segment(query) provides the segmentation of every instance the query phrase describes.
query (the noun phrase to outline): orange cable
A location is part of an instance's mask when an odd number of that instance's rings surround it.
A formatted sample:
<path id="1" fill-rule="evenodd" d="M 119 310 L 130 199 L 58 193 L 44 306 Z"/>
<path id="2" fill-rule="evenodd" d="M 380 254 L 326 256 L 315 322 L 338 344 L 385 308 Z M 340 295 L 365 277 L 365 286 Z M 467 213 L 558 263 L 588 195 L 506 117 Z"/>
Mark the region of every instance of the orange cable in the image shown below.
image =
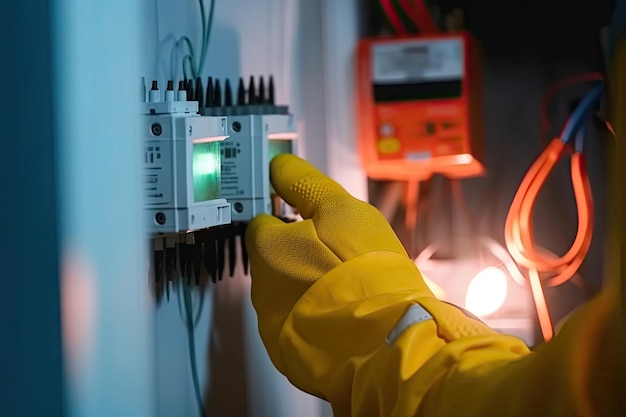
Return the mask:
<path id="1" fill-rule="evenodd" d="M 543 256 L 534 246 L 532 222 L 532 213 L 538 194 L 553 166 L 548 166 L 545 175 L 533 183 L 527 193 L 523 203 L 520 214 L 521 247 L 526 249 L 527 259 L 532 263 L 533 267 L 546 272 L 558 271 L 557 275 L 549 280 L 550 287 L 560 285 L 570 279 L 581 265 L 588 250 L 591 242 L 593 227 L 593 209 L 592 198 L 589 184 L 584 167 L 584 161 L 581 154 L 574 153 L 571 158 L 571 176 L 576 200 L 578 215 L 578 228 L 575 240 L 565 255 L 555 258 Z"/>
<path id="2" fill-rule="evenodd" d="M 534 269 L 529 269 L 529 278 L 533 296 L 538 315 L 539 322 L 541 331 L 545 342 L 547 342 L 552 339 L 554 333 L 552 321 L 550 315 L 538 272 Z"/>
<path id="3" fill-rule="evenodd" d="M 562 256 L 545 255 L 535 243 L 532 218 L 534 207 L 540 191 L 549 175 L 569 148 L 558 138 L 552 141 L 532 165 L 517 190 L 505 222 L 505 242 L 510 253 L 517 263 L 528 270 L 531 287 L 542 329 L 545 338 L 551 337 L 551 328 L 547 331 L 547 323 L 551 323 L 542 288 L 542 281 L 551 286 L 559 286 L 572 278 L 582 263 L 590 247 L 593 231 L 593 202 L 591 189 L 582 153 L 573 152 L 571 156 L 571 175 L 578 213 L 578 229 L 573 243 L 568 251 Z"/>

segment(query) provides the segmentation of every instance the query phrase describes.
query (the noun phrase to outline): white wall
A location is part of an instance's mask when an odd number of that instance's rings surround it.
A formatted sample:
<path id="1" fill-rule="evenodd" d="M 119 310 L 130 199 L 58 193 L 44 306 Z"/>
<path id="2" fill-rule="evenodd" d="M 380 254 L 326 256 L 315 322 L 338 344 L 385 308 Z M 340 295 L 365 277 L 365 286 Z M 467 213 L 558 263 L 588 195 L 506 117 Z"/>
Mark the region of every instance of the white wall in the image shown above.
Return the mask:
<path id="1" fill-rule="evenodd" d="M 368 201 L 367 180 L 359 159 L 355 124 L 356 48 L 360 33 L 359 16 L 365 3 L 357 0 L 322 0 L 322 12 L 321 31 L 323 42 L 323 52 L 325 83 L 325 93 L 327 160 L 327 173 L 345 187 L 353 196 Z"/>

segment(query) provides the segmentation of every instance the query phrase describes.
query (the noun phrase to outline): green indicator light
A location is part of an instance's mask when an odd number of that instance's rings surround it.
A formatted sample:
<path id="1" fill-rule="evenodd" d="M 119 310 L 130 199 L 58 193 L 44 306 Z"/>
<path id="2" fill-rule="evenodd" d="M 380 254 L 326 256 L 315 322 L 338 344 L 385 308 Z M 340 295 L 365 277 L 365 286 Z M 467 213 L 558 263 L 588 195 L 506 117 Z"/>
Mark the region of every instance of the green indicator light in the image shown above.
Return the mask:
<path id="1" fill-rule="evenodd" d="M 269 149 L 268 147 L 269 159 L 270 161 L 279 154 L 287 153 L 292 154 L 293 152 L 293 140 L 273 139 L 269 141 Z M 270 185 L 270 189 L 271 193 L 275 193 L 274 187 Z"/>
<path id="2" fill-rule="evenodd" d="M 289 153 L 289 154 L 293 153 L 293 144 L 292 140 L 284 140 L 274 139 L 269 141 L 269 156 L 270 162 L 276 155 L 284 153 Z"/>
<path id="3" fill-rule="evenodd" d="M 219 198 L 221 185 L 221 172 L 220 141 L 210 142 L 193 144 L 192 157 L 192 167 L 194 198 L 194 202 L 201 202 Z"/>

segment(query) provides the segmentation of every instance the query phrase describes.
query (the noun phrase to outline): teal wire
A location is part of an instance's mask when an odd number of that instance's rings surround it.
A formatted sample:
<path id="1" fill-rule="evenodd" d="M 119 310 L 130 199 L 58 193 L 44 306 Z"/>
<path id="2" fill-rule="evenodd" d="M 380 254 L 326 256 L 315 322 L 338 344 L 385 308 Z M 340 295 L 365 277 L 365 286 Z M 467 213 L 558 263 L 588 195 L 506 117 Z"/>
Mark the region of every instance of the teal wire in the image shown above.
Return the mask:
<path id="1" fill-rule="evenodd" d="M 186 66 L 185 67 L 185 62 L 188 61 L 189 63 L 189 67 L 191 70 L 193 78 L 194 79 L 196 78 L 195 75 L 193 67 L 193 57 L 188 54 L 183 57 L 183 73 L 185 78 L 189 79 Z M 189 98 L 190 101 L 194 98 Z"/>
<path id="2" fill-rule="evenodd" d="M 199 382 L 197 365 L 195 341 L 195 329 L 192 311 L 191 295 L 190 288 L 183 277 L 183 287 L 186 323 L 188 340 L 189 356 L 195 395 L 199 411 L 201 416 L 207 416 Z"/>
<path id="3" fill-rule="evenodd" d="M 215 5 L 215 0 L 211 0 L 209 11 L 208 22 L 206 15 L 206 8 L 203 0 L 199 0 L 202 29 L 202 38 L 200 60 L 196 61 L 196 55 L 191 41 L 188 36 L 181 36 L 176 42 L 175 47 L 178 48 L 186 45 L 188 50 L 188 54 L 184 56 L 182 61 L 183 73 L 186 78 L 188 78 L 187 68 L 185 65 L 188 61 L 192 78 L 195 79 L 201 75 L 206 59 L 210 38 L 210 33 L 212 28 Z"/>
<path id="4" fill-rule="evenodd" d="M 195 316 L 194 325 L 197 326 L 201 318 L 201 315 L 203 311 L 205 296 L 204 292 L 201 291 L 200 298 Z"/>
<path id="5" fill-rule="evenodd" d="M 205 9 L 204 0 L 198 0 L 200 9 L 202 32 L 201 56 L 198 68 L 198 74 L 200 74 L 202 69 L 203 63 L 203 57 L 205 53 L 206 47 L 207 37 L 206 33 L 207 31 L 206 14 Z"/>
<path id="6" fill-rule="evenodd" d="M 199 69 L 198 73 L 200 74 L 204 66 L 206 58 L 210 40 L 210 36 L 212 28 L 213 23 L 214 15 L 215 4 L 216 0 L 212 0 L 209 9 L 209 13 L 208 20 L 205 31 L 203 31 L 204 35 L 203 44 L 203 51 L 202 49 L 199 65 Z M 199 0 L 201 3 L 202 9 L 204 9 L 204 0 Z"/>
<path id="7" fill-rule="evenodd" d="M 187 60 L 189 61 L 189 65 L 193 79 L 197 78 L 198 72 L 195 65 L 195 52 L 191 40 L 186 36 L 181 36 L 176 43 L 177 48 L 181 46 L 181 44 L 186 45 L 188 49 L 188 53 L 183 57 L 183 63 L 182 61 L 184 77 L 189 78 L 186 71 L 185 62 Z"/>
<path id="8" fill-rule="evenodd" d="M 180 37 L 177 42 L 179 43 L 184 42 L 187 46 L 189 51 L 188 51 L 190 55 L 195 56 L 193 45 L 193 44 L 188 36 L 184 35 Z"/>

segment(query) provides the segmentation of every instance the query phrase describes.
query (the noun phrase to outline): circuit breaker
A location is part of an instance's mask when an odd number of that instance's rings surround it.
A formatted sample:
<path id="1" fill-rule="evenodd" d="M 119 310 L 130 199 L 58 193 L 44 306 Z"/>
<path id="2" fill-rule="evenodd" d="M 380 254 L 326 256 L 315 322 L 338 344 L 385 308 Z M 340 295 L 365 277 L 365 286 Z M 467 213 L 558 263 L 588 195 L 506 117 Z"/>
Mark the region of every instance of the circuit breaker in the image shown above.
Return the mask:
<path id="1" fill-rule="evenodd" d="M 147 213 L 149 231 L 155 234 L 178 233 L 208 228 L 231 223 L 231 206 L 221 195 L 221 153 L 220 144 L 228 135 L 228 121 L 226 117 L 215 117 L 201 116 L 198 112 L 198 102 L 186 101 L 186 95 L 176 95 L 169 85 L 164 102 L 161 99 L 157 84 L 153 83 L 148 102 L 143 103 L 142 132 L 142 166 L 144 206 Z"/>
<path id="2" fill-rule="evenodd" d="M 221 95 L 221 87 L 218 80 L 208 80 L 205 106 L 200 110 L 203 115 L 227 116 L 229 125 L 229 138 L 221 143 L 221 195 L 229 201 L 232 207 L 232 221 L 246 222 L 263 213 L 276 215 L 280 217 L 289 217 L 291 210 L 273 192 L 270 182 L 269 167 L 271 159 L 279 153 L 295 153 L 295 142 L 297 135 L 294 115 L 289 113 L 287 106 L 278 106 L 273 103 L 273 83 L 270 79 L 267 97 L 263 92 L 263 83 L 259 82 L 259 89 L 255 88 L 254 77 L 244 92 L 243 82 L 240 82 L 237 102 L 233 101 L 229 83 L 224 84 L 224 100 L 216 95 Z"/>
<path id="3" fill-rule="evenodd" d="M 242 116 L 229 116 L 229 122 L 232 133 L 229 139 L 221 143 L 222 153 L 222 194 L 232 205 L 232 221 L 247 221 L 262 213 L 273 213 L 269 168 L 271 158 L 280 153 L 293 153 L 293 142 L 291 136 L 295 131 L 292 115 L 246 115 Z M 274 213 L 280 215 L 284 213 Z"/>

